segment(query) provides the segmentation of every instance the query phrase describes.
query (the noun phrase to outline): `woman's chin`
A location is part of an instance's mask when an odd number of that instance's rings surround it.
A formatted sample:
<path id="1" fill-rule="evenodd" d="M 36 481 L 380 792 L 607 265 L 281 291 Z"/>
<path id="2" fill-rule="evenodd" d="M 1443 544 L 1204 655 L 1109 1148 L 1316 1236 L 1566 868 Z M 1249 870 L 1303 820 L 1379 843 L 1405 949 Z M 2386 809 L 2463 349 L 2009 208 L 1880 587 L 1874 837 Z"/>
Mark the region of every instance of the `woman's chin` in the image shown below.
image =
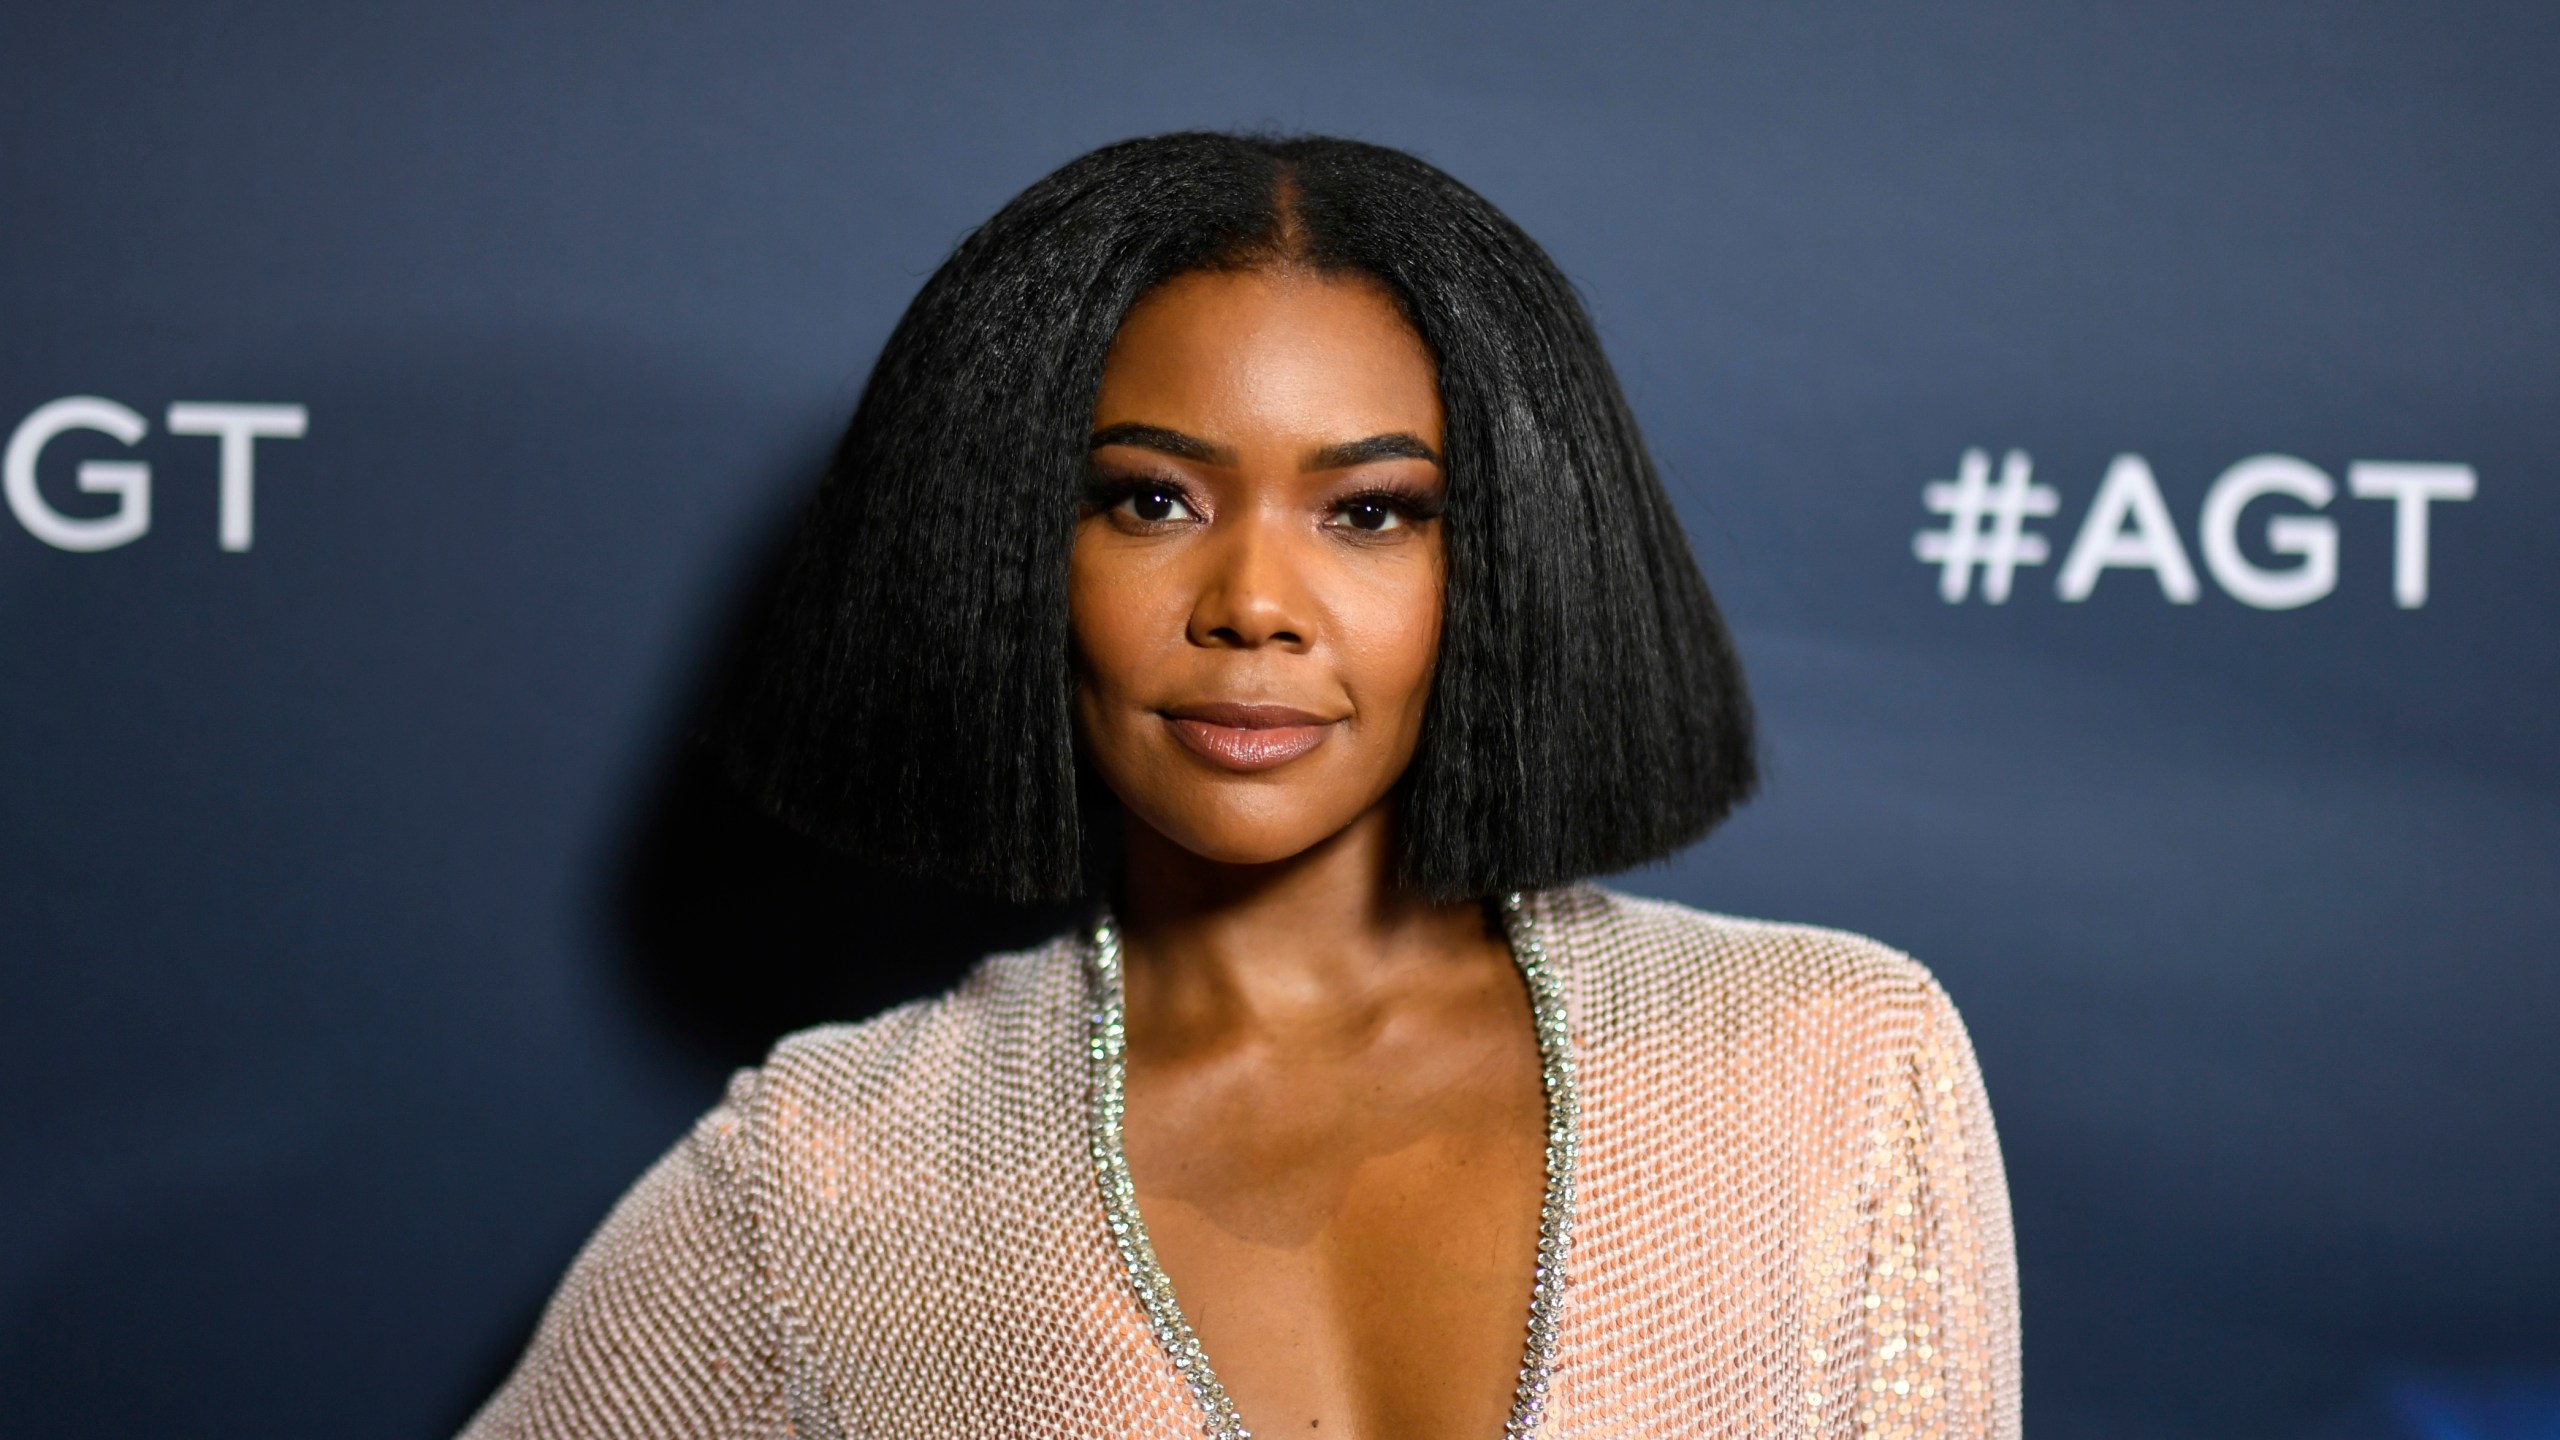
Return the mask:
<path id="1" fill-rule="evenodd" d="M 1350 828 L 1349 823 L 1323 818 L 1225 817 L 1151 825 L 1166 842 L 1200 861 L 1227 867 L 1251 868 L 1275 866 L 1310 855 Z"/>
<path id="2" fill-rule="evenodd" d="M 1196 859 L 1218 865 L 1239 868 L 1255 868 L 1279 865 L 1298 858 L 1317 848 L 1324 837 L 1284 837 L 1219 834 L 1199 837 L 1174 837 L 1174 842 Z"/>

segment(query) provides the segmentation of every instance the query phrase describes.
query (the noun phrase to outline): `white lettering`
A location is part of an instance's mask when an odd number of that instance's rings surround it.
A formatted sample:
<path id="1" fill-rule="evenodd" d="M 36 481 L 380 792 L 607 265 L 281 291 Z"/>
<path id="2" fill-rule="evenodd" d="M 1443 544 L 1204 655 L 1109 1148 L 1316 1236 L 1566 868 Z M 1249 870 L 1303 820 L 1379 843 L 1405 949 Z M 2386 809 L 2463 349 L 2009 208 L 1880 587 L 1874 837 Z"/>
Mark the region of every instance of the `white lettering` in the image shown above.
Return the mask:
<path id="1" fill-rule="evenodd" d="M 2058 513 L 2059 495 L 2052 487 L 2030 483 L 2032 461 L 2023 451 L 2010 450 L 2003 459 L 1999 485 L 1989 484 L 1989 457 L 1982 449 L 1971 449 L 1963 453 L 1956 482 L 1932 482 L 1924 487 L 1924 506 L 1949 518 L 1945 529 L 1920 531 L 1913 537 L 1916 557 L 1941 566 L 1940 593 L 1949 604 L 1965 599 L 1976 564 L 1982 568 L 1982 596 L 1987 603 L 2002 604 L 2009 598 L 2016 566 L 2042 564 L 2048 559 L 2048 540 L 2023 528 L 2027 516 L 2046 517 Z"/>
<path id="2" fill-rule="evenodd" d="M 2470 466 L 2458 464 L 2355 461 L 2348 468 L 2349 492 L 2361 499 L 2389 499 L 2395 502 L 2394 597 L 2399 608 L 2420 608 L 2426 603 L 2429 594 L 2430 502 L 2467 502 L 2476 496 L 2476 474 Z"/>
<path id="3" fill-rule="evenodd" d="M 2250 560 L 2239 545 L 2238 526 L 2244 510 L 2255 498 L 2271 495 L 2287 496 L 2315 510 L 2325 508 L 2335 495 L 2335 485 L 2325 473 L 2304 461 L 2285 455 L 2261 455 L 2239 461 L 2224 472 L 2207 492 L 2200 519 L 2200 547 L 2208 569 L 2223 589 L 2245 604 L 2268 611 L 2294 608 L 2326 598 L 2336 586 L 2338 542 L 2335 522 L 2322 516 L 2282 515 L 2270 519 L 2267 530 L 2268 545 L 2275 553 L 2300 557 L 2300 564 L 2281 569 L 2262 568 Z"/>
<path id="4" fill-rule="evenodd" d="M 152 518 L 149 465 L 136 461 L 84 460 L 75 471 L 77 488 L 86 493 L 119 496 L 116 511 L 97 517 L 66 516 L 53 508 L 41 494 L 37 481 L 37 461 L 47 443 L 71 429 L 104 433 L 131 447 L 147 434 L 147 422 L 136 412 L 109 399 L 78 395 L 50 402 L 29 415 L 14 431 L 0 460 L 0 485 L 17 520 L 38 539 L 63 550 L 92 553 L 127 544 L 148 532 Z"/>
<path id="5" fill-rule="evenodd" d="M 167 424 L 172 434 L 220 437 L 219 499 L 219 534 L 221 549 L 234 552 L 248 551 L 252 542 L 254 494 L 254 443 L 257 438 L 299 439 L 307 433 L 307 409 L 300 405 L 268 405 L 209 402 L 177 402 L 168 407 Z"/>
<path id="6" fill-rule="evenodd" d="M 2111 464 L 2059 574 L 2056 593 L 2066 602 L 2086 601 L 2104 568 L 2146 568 L 2152 570 L 2164 596 L 2173 603 L 2192 604 L 2200 593 L 2196 576 L 2147 463 L 2139 454 L 2119 454 Z"/>

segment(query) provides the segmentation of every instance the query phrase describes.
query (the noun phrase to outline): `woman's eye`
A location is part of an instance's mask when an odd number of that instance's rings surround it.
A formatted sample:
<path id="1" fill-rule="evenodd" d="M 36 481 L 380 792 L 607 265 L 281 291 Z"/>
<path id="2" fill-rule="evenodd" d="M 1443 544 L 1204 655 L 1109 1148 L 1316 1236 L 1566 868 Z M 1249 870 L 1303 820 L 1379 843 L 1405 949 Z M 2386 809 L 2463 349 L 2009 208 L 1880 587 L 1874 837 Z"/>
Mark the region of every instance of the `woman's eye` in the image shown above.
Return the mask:
<path id="1" fill-rule="evenodd" d="M 1130 492 L 1117 507 L 1135 519 L 1150 524 L 1193 518 L 1193 512 L 1177 491 L 1162 486 L 1145 486 Z"/>
<path id="2" fill-rule="evenodd" d="M 1336 512 L 1336 520 L 1348 528 L 1371 533 L 1398 528 L 1405 523 L 1403 516 L 1385 502 L 1373 499 L 1355 499 L 1339 507 Z"/>

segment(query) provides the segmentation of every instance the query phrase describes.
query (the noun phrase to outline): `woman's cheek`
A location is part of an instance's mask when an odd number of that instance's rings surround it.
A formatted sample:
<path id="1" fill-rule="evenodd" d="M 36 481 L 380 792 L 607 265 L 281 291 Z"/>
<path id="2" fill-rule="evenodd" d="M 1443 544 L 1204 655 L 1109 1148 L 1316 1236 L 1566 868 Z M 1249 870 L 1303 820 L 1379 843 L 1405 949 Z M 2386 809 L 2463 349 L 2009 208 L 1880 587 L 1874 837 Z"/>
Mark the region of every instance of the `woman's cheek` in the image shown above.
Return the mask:
<path id="1" fill-rule="evenodd" d="M 1353 640 L 1345 649 L 1357 682 L 1374 704 L 1394 714 L 1417 713 L 1425 701 L 1435 666 L 1440 624 L 1440 596 L 1436 584 L 1424 590 L 1399 587 L 1393 594 L 1373 596 L 1354 626 L 1346 627 Z"/>
<path id="2" fill-rule="evenodd" d="M 1110 575 L 1106 561 L 1080 566 L 1071 593 L 1071 627 L 1091 681 L 1106 697 L 1123 693 L 1148 650 L 1142 635 L 1149 624 L 1143 591 Z"/>

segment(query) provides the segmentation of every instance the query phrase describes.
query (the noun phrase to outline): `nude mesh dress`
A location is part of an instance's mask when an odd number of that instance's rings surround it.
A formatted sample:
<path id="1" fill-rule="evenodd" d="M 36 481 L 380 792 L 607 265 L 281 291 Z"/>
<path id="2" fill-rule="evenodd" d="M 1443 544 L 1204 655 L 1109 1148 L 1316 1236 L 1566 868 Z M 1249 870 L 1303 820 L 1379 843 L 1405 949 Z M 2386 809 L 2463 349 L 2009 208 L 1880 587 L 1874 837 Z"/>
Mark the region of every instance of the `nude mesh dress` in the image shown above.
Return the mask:
<path id="1" fill-rule="evenodd" d="M 950 995 L 787 1038 L 628 1193 L 574 1263 L 517 1371 L 472 1423 L 467 1440 L 550 1437 L 1198 1438 L 1204 1416 L 1153 1335 L 1109 1233 L 1087 1144 L 1091 994 L 1084 939 L 1067 937 L 1037 950 L 989 958 Z M 2019 1335 L 2012 1243 L 2001 1163 L 1975 1060 L 1958 1016 L 1926 970 L 1880 944 L 1836 931 L 1731 919 L 1584 886 L 1534 896 L 1530 907 L 1566 996 L 1583 1110 L 1574 1233 L 1545 1437 L 1998 1437 L 2019 1435 Z"/>

